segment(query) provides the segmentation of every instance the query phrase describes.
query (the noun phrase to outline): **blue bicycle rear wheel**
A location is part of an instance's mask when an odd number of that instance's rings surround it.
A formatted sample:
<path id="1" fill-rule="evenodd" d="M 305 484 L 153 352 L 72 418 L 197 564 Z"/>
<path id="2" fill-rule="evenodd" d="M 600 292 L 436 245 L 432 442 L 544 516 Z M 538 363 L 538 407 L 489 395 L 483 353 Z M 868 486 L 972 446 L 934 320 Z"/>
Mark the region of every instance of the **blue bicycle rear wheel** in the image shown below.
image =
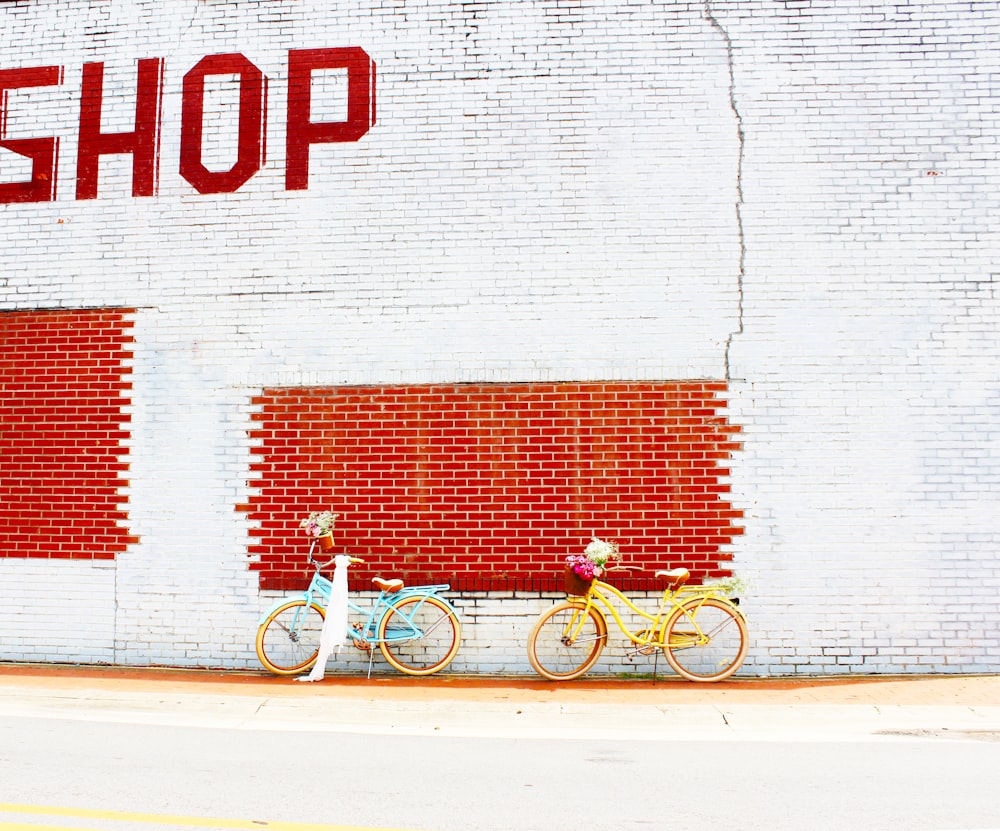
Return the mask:
<path id="1" fill-rule="evenodd" d="M 433 596 L 417 595 L 400 599 L 383 615 L 378 624 L 377 637 L 382 654 L 388 663 L 401 672 L 411 675 L 428 675 L 439 671 L 451 663 L 459 648 L 461 639 L 461 625 L 453 609 L 445 602 Z"/>

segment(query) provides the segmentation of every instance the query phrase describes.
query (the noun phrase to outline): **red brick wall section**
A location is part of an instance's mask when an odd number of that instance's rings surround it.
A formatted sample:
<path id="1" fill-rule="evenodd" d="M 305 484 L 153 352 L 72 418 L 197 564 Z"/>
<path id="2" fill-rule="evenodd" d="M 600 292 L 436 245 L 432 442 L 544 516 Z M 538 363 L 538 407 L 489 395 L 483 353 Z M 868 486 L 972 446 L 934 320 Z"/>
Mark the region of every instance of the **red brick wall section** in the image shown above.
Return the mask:
<path id="1" fill-rule="evenodd" d="M 121 409 L 129 403 L 127 381 L 131 322 L 124 319 L 129 310 L 104 310 L 16 312 L 0 314 L 0 523 L 3 529 L 0 556 L 110 560 L 134 540 L 123 526 L 127 516 L 118 506 L 127 500 L 119 491 L 128 484 L 124 426 L 130 418 Z"/>
<path id="2" fill-rule="evenodd" d="M 351 569 L 353 587 L 368 587 L 372 575 L 401 576 L 408 582 L 449 581 L 456 590 L 559 590 L 563 557 L 582 551 L 592 535 L 619 542 L 625 562 L 638 570 L 616 574 L 613 582 L 625 589 L 654 588 L 652 569 L 684 565 L 698 578 L 729 574 L 726 547 L 740 531 L 724 482 L 737 430 L 723 416 L 725 383 L 696 381 L 661 383 L 593 383 L 269 389 L 256 399 L 251 503 L 241 507 L 253 522 L 251 547 L 262 588 L 288 590 L 305 586 L 307 539 L 297 525 L 310 510 L 331 509 L 344 513 L 335 536 L 340 549 L 367 562 Z"/>

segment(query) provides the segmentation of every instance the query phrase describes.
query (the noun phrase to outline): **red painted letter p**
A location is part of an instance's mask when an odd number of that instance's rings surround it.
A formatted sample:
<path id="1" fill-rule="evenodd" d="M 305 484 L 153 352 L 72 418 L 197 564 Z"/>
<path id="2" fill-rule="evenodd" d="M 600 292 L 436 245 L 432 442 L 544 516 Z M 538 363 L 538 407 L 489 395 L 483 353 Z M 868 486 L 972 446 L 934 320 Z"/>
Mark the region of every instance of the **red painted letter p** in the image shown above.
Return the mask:
<path id="1" fill-rule="evenodd" d="M 352 142 L 361 138 L 375 124 L 375 63 L 361 47 L 295 50 L 289 51 L 287 136 L 286 141 L 286 190 L 307 189 L 308 183 L 310 145 L 315 143 Z M 311 121 L 311 76 L 316 69 L 346 69 L 348 76 L 348 104 L 346 121 L 317 123 Z"/>

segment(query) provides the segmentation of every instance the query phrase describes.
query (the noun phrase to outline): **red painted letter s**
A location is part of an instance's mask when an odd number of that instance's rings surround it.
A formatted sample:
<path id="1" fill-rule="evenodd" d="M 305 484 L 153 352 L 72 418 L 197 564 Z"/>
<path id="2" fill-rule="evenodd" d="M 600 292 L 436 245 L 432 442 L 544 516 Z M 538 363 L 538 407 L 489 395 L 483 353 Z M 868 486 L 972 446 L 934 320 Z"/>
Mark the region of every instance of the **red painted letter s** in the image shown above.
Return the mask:
<path id="1" fill-rule="evenodd" d="M 30 181 L 0 184 L 0 204 L 19 202 L 42 202 L 55 200 L 58 154 L 58 137 L 5 139 L 8 90 L 25 88 L 60 85 L 62 81 L 62 68 L 54 66 L 11 70 L 0 70 L 0 147 L 33 160 Z"/>

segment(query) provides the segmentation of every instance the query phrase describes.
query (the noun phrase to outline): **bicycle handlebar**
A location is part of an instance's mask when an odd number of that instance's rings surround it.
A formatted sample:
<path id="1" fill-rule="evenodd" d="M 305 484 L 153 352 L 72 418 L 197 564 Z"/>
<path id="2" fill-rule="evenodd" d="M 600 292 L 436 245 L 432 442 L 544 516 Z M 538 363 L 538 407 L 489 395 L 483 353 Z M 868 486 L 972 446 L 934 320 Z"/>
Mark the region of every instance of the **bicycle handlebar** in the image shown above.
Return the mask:
<path id="1" fill-rule="evenodd" d="M 335 564 L 335 558 L 325 563 L 321 563 L 313 557 L 312 552 L 310 552 L 308 556 L 309 562 L 314 565 L 317 571 L 320 571 L 327 568 Z M 348 557 L 348 565 L 359 564 L 363 564 L 366 562 L 363 559 L 354 557 Z"/>

